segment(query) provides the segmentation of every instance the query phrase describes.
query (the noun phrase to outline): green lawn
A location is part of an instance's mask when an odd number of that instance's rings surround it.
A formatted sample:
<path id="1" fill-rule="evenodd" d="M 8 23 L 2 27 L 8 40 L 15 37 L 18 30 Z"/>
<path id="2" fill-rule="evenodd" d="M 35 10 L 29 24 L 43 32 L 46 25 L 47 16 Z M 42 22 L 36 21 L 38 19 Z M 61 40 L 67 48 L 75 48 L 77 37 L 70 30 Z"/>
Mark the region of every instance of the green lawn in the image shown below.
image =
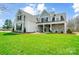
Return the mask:
<path id="1" fill-rule="evenodd" d="M 22 34 L 8 33 L 0 32 L 0 54 L 5 54 L 10 55 L 8 54 L 12 55 L 10 54 L 14 55 L 12 54 L 19 54 L 17 55 L 21 54 L 25 55 L 23 54 L 27 55 L 25 54 L 30 55 L 63 55 L 61 54 L 68 55 L 75 54 L 79 54 L 79 36 L 78 35 L 70 34 Z"/>

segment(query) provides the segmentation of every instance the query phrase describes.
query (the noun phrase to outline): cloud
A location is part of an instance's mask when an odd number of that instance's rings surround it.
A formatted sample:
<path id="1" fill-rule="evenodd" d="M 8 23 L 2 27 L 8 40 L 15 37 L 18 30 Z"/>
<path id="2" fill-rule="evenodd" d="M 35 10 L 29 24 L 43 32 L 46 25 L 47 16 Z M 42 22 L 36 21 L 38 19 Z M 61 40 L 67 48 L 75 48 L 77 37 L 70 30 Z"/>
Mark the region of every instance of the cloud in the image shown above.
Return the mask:
<path id="1" fill-rule="evenodd" d="M 79 16 L 78 12 L 77 14 L 76 14 L 72 17 L 75 18 Z"/>
<path id="2" fill-rule="evenodd" d="M 34 15 L 35 13 L 34 9 L 30 6 L 26 6 L 26 7 L 21 10 L 23 10 L 30 14 Z"/>
<path id="3" fill-rule="evenodd" d="M 43 4 L 38 4 L 37 7 L 37 11 L 43 11 L 44 9 L 48 9 L 44 6 L 46 5 L 42 3 Z"/>
<path id="4" fill-rule="evenodd" d="M 79 8 L 79 3 L 74 3 L 72 7 L 74 8 L 72 9 L 76 9 L 75 10 Z"/>
<path id="5" fill-rule="evenodd" d="M 47 9 L 45 5 L 46 4 L 40 3 L 42 4 L 28 4 L 28 6 L 26 5 L 27 6 L 21 9 L 25 11 L 26 11 L 26 12 L 31 14 L 34 15 L 35 15 L 41 12 L 45 9 Z"/>
<path id="6" fill-rule="evenodd" d="M 52 8 L 52 11 L 55 11 L 55 8 Z"/>
<path id="7" fill-rule="evenodd" d="M 35 8 L 36 6 L 36 4 L 32 3 L 34 4 L 28 4 L 29 6 Z"/>
<path id="8" fill-rule="evenodd" d="M 30 14 L 35 15 L 35 13 L 36 9 L 35 11 L 36 4 L 28 4 L 30 3 L 26 4 L 27 5 L 23 8 L 19 8 Z"/>
<path id="9" fill-rule="evenodd" d="M 75 15 L 72 17 L 74 18 L 78 16 L 79 16 L 79 3 L 73 3 L 72 8 L 74 9 Z"/>
<path id="10" fill-rule="evenodd" d="M 0 14 L 5 13 L 3 12 L 7 12 L 8 8 L 3 4 L 0 4 Z"/>
<path id="11" fill-rule="evenodd" d="M 51 8 L 47 11 L 51 12 L 55 12 L 55 8 Z"/>
<path id="12" fill-rule="evenodd" d="M 0 27 L 2 27 L 4 23 L 4 20 L 2 19 L 0 19 Z"/>
<path id="13" fill-rule="evenodd" d="M 79 3 L 74 3 L 72 7 L 73 7 L 75 13 L 78 12 L 79 12 Z"/>

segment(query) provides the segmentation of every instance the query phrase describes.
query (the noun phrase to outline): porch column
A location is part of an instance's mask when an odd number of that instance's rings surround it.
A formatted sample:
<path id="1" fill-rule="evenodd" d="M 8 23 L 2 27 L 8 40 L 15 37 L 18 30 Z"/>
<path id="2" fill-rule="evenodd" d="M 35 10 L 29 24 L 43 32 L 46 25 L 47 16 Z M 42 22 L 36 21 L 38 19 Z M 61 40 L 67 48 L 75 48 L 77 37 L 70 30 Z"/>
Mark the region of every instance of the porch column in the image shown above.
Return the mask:
<path id="1" fill-rule="evenodd" d="M 43 32 L 46 32 L 44 30 L 45 26 L 43 23 Z"/>
<path id="2" fill-rule="evenodd" d="M 52 31 L 52 24 L 50 24 L 50 31 Z"/>
<path id="3" fill-rule="evenodd" d="M 16 31 L 16 23 L 13 24 L 14 31 Z"/>
<path id="4" fill-rule="evenodd" d="M 66 33 L 67 29 L 66 25 L 68 24 L 64 23 L 64 33 Z"/>
<path id="5" fill-rule="evenodd" d="M 21 21 L 22 19 L 22 32 L 24 32 L 24 22 L 23 15 Z"/>
<path id="6" fill-rule="evenodd" d="M 14 23 L 13 25 L 14 31 L 18 31 L 16 29 L 16 22 L 18 22 L 14 20 L 13 24 Z"/>
<path id="7" fill-rule="evenodd" d="M 22 33 L 24 30 L 23 21 L 22 24 Z"/>

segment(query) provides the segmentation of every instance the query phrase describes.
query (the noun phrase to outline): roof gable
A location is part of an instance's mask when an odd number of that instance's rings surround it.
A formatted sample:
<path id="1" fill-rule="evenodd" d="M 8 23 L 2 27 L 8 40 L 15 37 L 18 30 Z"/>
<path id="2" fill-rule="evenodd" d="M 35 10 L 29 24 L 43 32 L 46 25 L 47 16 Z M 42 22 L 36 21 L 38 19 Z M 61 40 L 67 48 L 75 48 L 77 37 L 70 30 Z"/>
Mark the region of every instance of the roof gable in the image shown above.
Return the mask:
<path id="1" fill-rule="evenodd" d="M 28 13 L 21 9 L 19 9 L 17 13 L 17 15 L 25 15 L 23 14 L 27 15 L 34 16 L 34 15 Z"/>
<path id="2" fill-rule="evenodd" d="M 21 13 L 23 12 L 19 9 L 16 14 L 19 15 L 23 14 Z"/>
<path id="3" fill-rule="evenodd" d="M 40 16 L 49 16 L 49 13 L 45 10 L 43 10 Z"/>

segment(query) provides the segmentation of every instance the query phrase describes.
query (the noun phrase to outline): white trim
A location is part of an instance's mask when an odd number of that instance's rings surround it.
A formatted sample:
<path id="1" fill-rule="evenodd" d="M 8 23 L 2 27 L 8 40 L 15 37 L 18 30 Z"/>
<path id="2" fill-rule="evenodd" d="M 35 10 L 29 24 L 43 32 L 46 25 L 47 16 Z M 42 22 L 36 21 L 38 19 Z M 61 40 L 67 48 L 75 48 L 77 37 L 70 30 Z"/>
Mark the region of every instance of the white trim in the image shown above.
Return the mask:
<path id="1" fill-rule="evenodd" d="M 59 22 L 53 22 L 41 23 L 37 23 L 37 25 L 49 24 L 58 24 L 67 23 L 64 21 L 59 21 L 61 22 L 57 21 Z"/>

